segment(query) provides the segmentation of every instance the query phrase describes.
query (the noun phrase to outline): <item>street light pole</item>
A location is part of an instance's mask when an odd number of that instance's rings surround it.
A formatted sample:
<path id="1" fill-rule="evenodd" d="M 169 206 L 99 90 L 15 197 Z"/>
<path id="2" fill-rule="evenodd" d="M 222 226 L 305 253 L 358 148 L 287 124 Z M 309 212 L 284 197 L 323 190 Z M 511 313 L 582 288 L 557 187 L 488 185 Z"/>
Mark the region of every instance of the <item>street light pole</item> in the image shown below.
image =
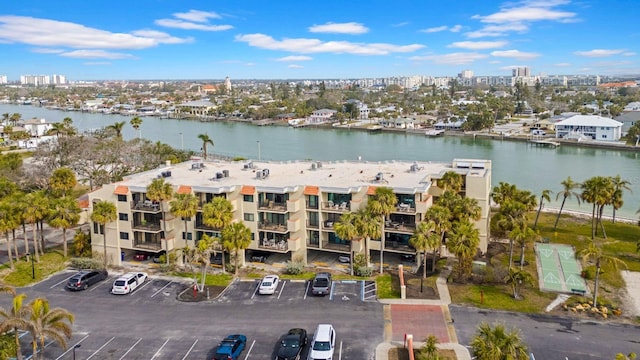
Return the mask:
<path id="1" fill-rule="evenodd" d="M 81 347 L 81 344 L 76 344 L 73 348 L 73 360 L 76 360 L 76 349 Z"/>
<path id="2" fill-rule="evenodd" d="M 30 257 L 32 266 L 32 279 L 35 279 L 35 268 L 34 259 L 31 255 L 30 253 L 26 253 L 26 256 L 29 257 Z"/>

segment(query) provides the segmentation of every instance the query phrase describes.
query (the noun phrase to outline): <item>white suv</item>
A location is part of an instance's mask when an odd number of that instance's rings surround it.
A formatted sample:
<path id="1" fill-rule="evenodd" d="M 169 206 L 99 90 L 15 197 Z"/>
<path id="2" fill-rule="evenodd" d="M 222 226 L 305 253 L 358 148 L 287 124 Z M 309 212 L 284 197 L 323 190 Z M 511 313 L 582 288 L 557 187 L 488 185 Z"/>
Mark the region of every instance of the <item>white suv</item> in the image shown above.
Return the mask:
<path id="1" fill-rule="evenodd" d="M 147 278 L 147 274 L 143 272 L 131 272 L 123 275 L 119 277 L 114 281 L 111 292 L 113 294 L 127 294 L 133 291 L 140 286 L 145 282 Z"/>
<path id="2" fill-rule="evenodd" d="M 329 324 L 319 324 L 314 334 L 308 356 L 308 360 L 332 360 L 334 355 L 335 339 L 336 335 L 333 326 Z"/>

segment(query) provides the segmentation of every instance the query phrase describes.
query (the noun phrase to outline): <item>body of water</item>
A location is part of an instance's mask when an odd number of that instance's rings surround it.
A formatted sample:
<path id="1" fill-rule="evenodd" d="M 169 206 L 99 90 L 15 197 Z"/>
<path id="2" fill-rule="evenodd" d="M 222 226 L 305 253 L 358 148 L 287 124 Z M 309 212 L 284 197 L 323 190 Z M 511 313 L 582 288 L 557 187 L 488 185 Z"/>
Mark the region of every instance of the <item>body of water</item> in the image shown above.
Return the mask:
<path id="1" fill-rule="evenodd" d="M 448 162 L 455 158 L 492 159 L 494 187 L 501 181 L 516 184 L 518 188 L 530 190 L 538 196 L 544 188 L 553 191 L 551 207 L 559 207 L 560 203 L 555 201 L 555 194 L 562 190 L 561 182 L 569 176 L 578 183 L 593 176 L 620 176 L 631 183 L 631 190 L 624 193 L 624 207 L 617 212 L 617 216 L 632 219 L 638 218 L 636 212 L 640 206 L 640 154 L 628 151 L 562 146 L 555 148 L 536 147 L 524 142 L 495 140 L 456 136 L 427 137 L 422 135 L 390 132 L 371 133 L 357 130 L 304 128 L 294 128 L 282 126 L 258 126 L 237 122 L 204 122 L 144 117 L 140 128 L 141 136 L 150 140 L 166 143 L 176 148 L 199 151 L 202 145 L 197 136 L 206 132 L 213 140 L 215 145 L 208 151 L 224 155 L 266 160 L 353 160 L 361 157 L 364 161 L 410 160 Z M 0 104 L 0 113 L 20 113 L 24 119 L 43 118 L 51 122 L 58 122 L 69 116 L 80 131 L 104 127 L 122 121 L 127 122 L 123 132 L 124 139 L 136 138 L 138 134 L 129 124 L 131 117 L 93 113 L 69 112 L 30 106 Z M 578 205 L 576 200 L 569 200 L 565 206 L 569 209 L 591 213 L 590 204 Z M 612 208 L 606 208 L 605 215 L 611 215 Z"/>

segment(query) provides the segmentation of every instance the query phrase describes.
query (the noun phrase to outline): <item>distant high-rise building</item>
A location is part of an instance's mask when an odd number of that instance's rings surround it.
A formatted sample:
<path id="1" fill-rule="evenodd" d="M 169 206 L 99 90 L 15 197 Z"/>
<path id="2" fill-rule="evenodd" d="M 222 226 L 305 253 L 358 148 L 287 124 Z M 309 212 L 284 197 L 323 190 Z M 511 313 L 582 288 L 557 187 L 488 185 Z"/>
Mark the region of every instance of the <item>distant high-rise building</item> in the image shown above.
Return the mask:
<path id="1" fill-rule="evenodd" d="M 47 75 L 21 75 L 20 78 L 20 83 L 23 85 L 32 85 L 37 86 L 48 85 L 50 82 L 50 77 Z"/>
<path id="2" fill-rule="evenodd" d="M 224 87 L 227 93 L 230 93 L 232 89 L 231 81 L 229 77 L 227 76 L 225 79 L 224 83 Z"/>
<path id="3" fill-rule="evenodd" d="M 463 70 L 458 76 L 459 78 L 468 79 L 472 78 L 474 76 L 474 72 L 471 70 Z"/>
<path id="4" fill-rule="evenodd" d="M 62 75 L 57 75 L 55 74 L 51 76 L 51 83 L 54 84 L 58 85 L 65 84 L 67 83 L 66 78 L 66 76 Z"/>
<path id="5" fill-rule="evenodd" d="M 0 84 L 6 84 L 8 83 L 7 78 L 7 76 L 5 75 L 0 75 Z"/>
<path id="6" fill-rule="evenodd" d="M 512 70 L 512 76 L 515 77 L 529 77 L 531 76 L 529 67 L 517 67 Z"/>

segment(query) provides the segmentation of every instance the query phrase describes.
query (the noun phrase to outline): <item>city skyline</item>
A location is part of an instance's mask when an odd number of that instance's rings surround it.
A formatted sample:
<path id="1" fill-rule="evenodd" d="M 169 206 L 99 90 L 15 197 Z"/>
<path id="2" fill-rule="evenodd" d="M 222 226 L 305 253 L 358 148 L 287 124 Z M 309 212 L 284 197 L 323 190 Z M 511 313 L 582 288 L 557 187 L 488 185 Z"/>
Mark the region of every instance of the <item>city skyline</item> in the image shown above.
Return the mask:
<path id="1" fill-rule="evenodd" d="M 69 81 L 123 79 L 222 79 L 227 76 L 238 79 L 371 78 L 414 75 L 455 76 L 463 70 L 471 70 L 476 75 L 510 75 L 515 67 L 530 67 L 531 74 L 620 75 L 640 74 L 637 39 L 640 33 L 635 27 L 631 1 L 609 1 L 529 0 L 514 2 L 425 2 L 351 1 L 346 3 L 329 0 L 321 9 L 305 2 L 281 1 L 275 4 L 195 1 L 171 2 L 156 0 L 129 2 L 91 3 L 72 1 L 62 8 L 54 2 L 25 1 L 5 4 L 0 14 L 0 49 L 4 55 L 0 73 L 13 82 L 26 74 L 64 74 Z"/>

